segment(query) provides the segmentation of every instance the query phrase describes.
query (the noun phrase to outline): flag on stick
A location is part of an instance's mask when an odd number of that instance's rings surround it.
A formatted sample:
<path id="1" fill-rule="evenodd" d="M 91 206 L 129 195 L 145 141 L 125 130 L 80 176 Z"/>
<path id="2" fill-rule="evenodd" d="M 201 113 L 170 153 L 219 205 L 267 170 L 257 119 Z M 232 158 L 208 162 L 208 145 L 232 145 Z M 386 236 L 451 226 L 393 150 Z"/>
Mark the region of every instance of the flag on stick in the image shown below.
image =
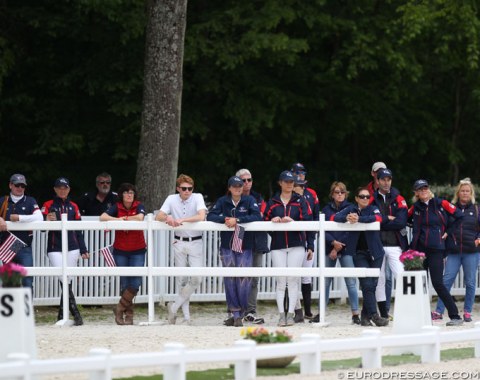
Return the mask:
<path id="1" fill-rule="evenodd" d="M 233 235 L 232 244 L 232 251 L 240 253 L 242 253 L 242 250 L 243 240 L 245 232 L 245 228 L 237 224 L 235 226 L 235 230 Z"/>
<path id="2" fill-rule="evenodd" d="M 112 250 L 113 246 L 108 246 L 103 248 L 99 251 L 103 254 L 104 260 L 108 267 L 115 267 L 116 265 L 115 261 L 112 254 Z"/>
<path id="3" fill-rule="evenodd" d="M 14 235 L 8 231 L 9 236 L 0 247 L 0 260 L 5 264 L 9 263 L 21 249 L 25 247 L 26 245 L 22 240 L 18 238 Z"/>

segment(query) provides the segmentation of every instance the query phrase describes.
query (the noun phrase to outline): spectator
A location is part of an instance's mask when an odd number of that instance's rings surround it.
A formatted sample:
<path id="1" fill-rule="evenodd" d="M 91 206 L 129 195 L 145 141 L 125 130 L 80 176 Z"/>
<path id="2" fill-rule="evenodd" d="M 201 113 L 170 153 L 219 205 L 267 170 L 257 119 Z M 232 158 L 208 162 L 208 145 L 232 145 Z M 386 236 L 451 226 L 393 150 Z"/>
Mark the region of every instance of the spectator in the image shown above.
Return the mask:
<path id="1" fill-rule="evenodd" d="M 354 252 L 347 250 L 345 247 L 347 240 L 348 232 L 344 231 L 326 231 L 325 236 L 326 247 L 325 252 L 327 256 L 325 266 L 331 268 L 335 267 L 339 260 L 341 267 L 351 268 L 355 267 L 353 259 Z M 334 219 L 334 215 L 347 207 L 351 206 L 351 203 L 347 201 L 348 193 L 345 183 L 336 181 L 331 184 L 329 197 L 332 201 L 324 207 L 321 212 L 325 214 L 325 220 L 329 221 Z M 361 324 L 359 316 L 359 302 L 356 281 L 356 277 L 343 277 L 347 288 L 349 301 L 352 314 L 352 324 Z M 329 293 L 333 277 L 325 278 L 326 300 L 327 306 L 329 302 Z M 316 316 L 314 321 L 319 322 L 319 317 Z"/>
<path id="2" fill-rule="evenodd" d="M 392 181 L 393 175 L 391 170 L 387 169 L 381 169 L 377 171 L 378 188 L 374 193 L 372 201 L 378 208 L 382 215 L 381 230 L 380 234 L 385 253 L 376 290 L 376 297 L 380 314 L 383 318 L 389 318 L 389 308 L 387 307 L 386 282 L 386 266 L 388 265 L 395 279 L 403 270 L 403 265 L 399 259 L 402 252 L 408 249 L 408 244 L 406 226 L 408 215 L 408 209 L 406 201 L 396 188 L 392 187 Z"/>
<path id="3" fill-rule="evenodd" d="M 464 282 L 466 290 L 464 301 L 464 309 L 463 320 L 466 322 L 472 322 L 472 313 L 475 297 L 476 283 L 478 264 L 480 237 L 480 222 L 478 206 L 475 201 L 475 193 L 473 184 L 469 178 L 465 178 L 457 185 L 452 203 L 463 213 L 463 218 L 461 221 L 447 238 L 446 243 L 446 250 L 448 255 L 446 259 L 443 283 L 449 292 L 459 271 L 461 266 L 463 268 Z M 432 314 L 432 319 L 442 319 L 445 308 L 443 301 L 439 298 L 436 306 L 436 310 Z"/>
<path id="4" fill-rule="evenodd" d="M 118 202 L 118 194 L 110 190 L 112 181 L 111 175 L 105 172 L 103 172 L 96 176 L 96 190 L 86 193 L 78 200 L 78 204 L 81 214 L 85 216 L 99 216 L 113 205 Z"/>
<path id="5" fill-rule="evenodd" d="M 146 244 L 143 230 L 116 230 L 113 248 L 113 255 L 116 265 L 122 267 L 143 267 L 145 264 Z M 119 201 L 111 206 L 108 210 L 100 215 L 100 221 L 143 221 L 145 216 L 145 210 L 144 205 L 137 200 L 137 194 L 135 186 L 129 183 L 122 183 L 119 188 L 118 193 L 120 197 Z M 134 316 L 133 299 L 137 294 L 141 285 L 142 279 L 140 276 L 120 276 L 120 291 L 121 297 L 118 303 L 113 310 L 115 321 L 118 325 L 132 325 Z"/>
<path id="6" fill-rule="evenodd" d="M 444 260 L 446 254 L 445 247 L 445 239 L 457 229 L 463 218 L 462 212 L 454 205 L 447 201 L 434 196 L 430 190 L 428 182 L 422 178 L 414 182 L 413 188 L 415 194 L 414 199 L 415 203 L 410 208 L 408 214 L 413 226 L 413 233 L 411 245 L 412 249 L 426 253 L 426 258 L 424 262 L 424 268 L 428 270 L 432 284 L 439 297 L 445 305 L 451 320 L 445 325 L 449 326 L 457 326 L 463 324 L 463 320 L 459 316 L 458 309 L 449 291 L 443 282 Z M 434 314 L 431 318 L 435 318 Z"/>
<path id="7" fill-rule="evenodd" d="M 311 188 L 306 186 L 307 183 L 306 178 L 307 171 L 302 163 L 293 163 L 291 170 L 298 179 L 300 181 L 305 181 L 304 188 L 301 195 L 304 197 L 308 204 L 312 214 L 312 220 L 317 221 L 319 220 L 320 206 L 316 191 Z M 312 277 L 302 277 L 301 282 L 301 290 L 304 306 L 305 313 L 302 313 L 300 301 L 300 297 L 298 297 L 295 312 L 295 321 L 296 323 L 304 321 L 304 317 L 307 319 L 312 319 L 313 315 L 311 311 L 311 301 L 312 281 Z M 310 268 L 313 266 L 314 259 L 313 255 L 309 260 L 306 253 L 303 263 L 303 267 Z M 312 235 L 315 239 L 315 234 Z M 297 190 L 301 191 L 298 187 Z"/>
<path id="8" fill-rule="evenodd" d="M 207 220 L 218 223 L 223 223 L 230 228 L 237 228 L 237 225 L 261 220 L 261 214 L 256 200 L 251 196 L 246 196 L 242 195 L 243 187 L 243 182 L 241 178 L 237 176 L 233 176 L 228 181 L 228 194 L 218 199 L 214 206 L 207 216 Z M 254 234 L 250 232 L 243 233 L 236 230 L 235 232 L 225 231 L 221 231 L 221 249 L 220 247 L 222 267 L 251 267 L 253 260 Z M 225 290 L 228 310 L 233 314 L 233 323 L 226 323 L 227 326 L 233 326 L 238 327 L 243 326 L 242 319 L 248 307 L 248 301 L 251 288 L 251 278 L 247 277 L 224 277 Z"/>
<path id="9" fill-rule="evenodd" d="M 312 219 L 307 203 L 301 196 L 293 191 L 294 185 L 294 175 L 289 171 L 283 171 L 279 177 L 280 192 L 276 194 L 268 201 L 264 215 L 264 220 L 276 223 L 288 223 L 293 221 L 308 220 Z M 314 248 L 314 238 L 313 234 L 297 231 L 276 231 L 271 233 L 271 248 L 272 265 L 275 267 L 301 267 L 305 256 L 305 250 L 307 249 L 309 259 L 313 256 Z M 300 278 L 291 276 L 293 277 L 277 277 L 276 284 L 276 297 L 279 314 L 278 326 L 290 326 L 294 324 L 294 311 L 298 296 Z M 288 282 L 288 310 L 285 310 L 284 304 L 285 292 Z"/>
<path id="10" fill-rule="evenodd" d="M 44 203 L 41 211 L 47 221 L 56 221 L 61 219 L 61 214 L 67 214 L 67 220 L 81 220 L 81 216 L 77 204 L 69 199 L 70 187 L 69 181 L 66 177 L 61 177 L 56 179 L 54 186 L 54 191 L 56 195 L 53 199 Z M 68 231 L 68 243 L 67 266 L 77 266 L 77 262 L 80 256 L 84 259 L 88 259 L 89 255 L 81 231 Z M 62 231 L 48 231 L 47 251 L 49 259 L 52 265 L 56 267 L 62 267 L 63 260 L 62 251 Z M 69 303 L 69 309 L 74 318 L 74 323 L 76 326 L 83 325 L 83 320 L 77 306 L 70 279 L 68 279 Z M 61 296 L 57 320 L 63 319 L 63 296 Z M 62 291 L 63 294 L 63 283 L 61 283 Z"/>
<path id="11" fill-rule="evenodd" d="M 380 169 L 386 169 L 387 167 L 385 163 L 383 162 L 375 162 L 372 166 L 371 170 L 372 182 L 368 183 L 367 187 L 372 198 L 374 194 L 374 193 L 378 188 L 378 183 L 377 174 Z"/>
<path id="12" fill-rule="evenodd" d="M 252 277 L 251 280 L 252 287 L 249 296 L 247 310 L 243 320 L 250 323 L 257 324 L 264 324 L 264 318 L 257 317 L 257 301 L 259 277 Z M 253 267 L 262 267 L 264 255 L 269 251 L 268 244 L 268 236 L 266 231 L 258 231 L 253 232 L 254 236 L 253 257 Z M 262 217 L 266 206 L 266 204 L 261 194 L 253 190 L 252 191 L 253 180 L 251 172 L 247 169 L 241 169 L 237 171 L 236 175 L 242 179 L 243 183 L 243 190 L 242 195 L 246 196 L 250 195 L 254 197 L 260 210 Z"/>
<path id="13" fill-rule="evenodd" d="M 380 237 L 380 231 L 353 231 L 348 233 L 345 247 L 347 252 L 353 255 L 353 259 L 355 267 L 376 268 L 380 269 L 383 261 L 384 251 Z M 370 196 L 368 187 L 361 187 L 357 189 L 355 197 L 356 205 L 351 205 L 334 215 L 333 221 L 344 223 L 365 223 L 382 222 L 382 217 L 377 207 L 373 205 L 369 205 Z M 361 326 L 368 326 L 374 325 L 378 326 L 386 326 L 389 322 L 388 318 L 381 317 L 377 312 L 377 307 L 375 295 L 378 279 L 377 277 L 365 277 L 360 279 L 360 283 L 363 296 L 363 305 L 361 313 Z"/>
<path id="14" fill-rule="evenodd" d="M 194 187 L 194 180 L 187 175 L 181 174 L 176 181 L 176 189 L 178 193 L 169 195 L 156 216 L 156 220 L 163 222 L 174 228 L 180 226 L 185 222 L 193 222 L 204 221 L 207 209 L 202 194 L 198 193 L 193 193 Z M 172 246 L 174 251 L 174 262 L 176 267 L 200 267 L 204 266 L 204 261 L 202 235 L 202 231 L 194 230 L 180 230 L 175 232 Z M 183 323 L 191 324 L 189 306 L 190 298 L 200 284 L 201 277 L 185 277 L 177 277 L 177 283 L 178 293 L 173 303 L 168 303 L 168 320 L 170 324 L 176 324 L 176 312 L 181 308 L 184 316 Z"/>
<path id="15" fill-rule="evenodd" d="M 25 176 L 21 174 L 13 174 L 10 178 L 9 186 L 11 195 L 0 197 L 0 204 L 1 206 L 0 217 L 3 221 L 7 220 L 13 222 L 25 223 L 39 221 L 43 221 L 43 217 L 36 200 L 32 197 L 25 195 L 25 191 L 27 186 L 27 182 Z M 25 267 L 33 267 L 32 243 L 33 235 L 32 231 L 14 231 L 11 233 L 27 245 L 19 250 L 12 261 Z M 25 277 L 22 281 L 22 286 L 32 288 L 33 281 L 33 277 Z M 3 244 L 3 242 L 8 234 L 3 233 L 0 240 Z"/>

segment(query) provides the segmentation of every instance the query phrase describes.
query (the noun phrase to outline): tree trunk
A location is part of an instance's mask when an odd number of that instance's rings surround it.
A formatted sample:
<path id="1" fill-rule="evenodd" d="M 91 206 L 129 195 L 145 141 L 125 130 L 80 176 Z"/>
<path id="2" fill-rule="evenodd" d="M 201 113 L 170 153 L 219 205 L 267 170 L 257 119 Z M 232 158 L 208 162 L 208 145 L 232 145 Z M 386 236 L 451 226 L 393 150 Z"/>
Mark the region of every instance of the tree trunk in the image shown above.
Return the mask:
<path id="1" fill-rule="evenodd" d="M 139 193 L 139 198 L 144 204 L 148 212 L 158 209 L 168 194 L 174 191 L 177 172 L 181 113 L 182 73 L 187 0 L 150 0 L 146 2 L 147 12 L 147 21 L 142 125 L 137 165 L 136 182 Z"/>

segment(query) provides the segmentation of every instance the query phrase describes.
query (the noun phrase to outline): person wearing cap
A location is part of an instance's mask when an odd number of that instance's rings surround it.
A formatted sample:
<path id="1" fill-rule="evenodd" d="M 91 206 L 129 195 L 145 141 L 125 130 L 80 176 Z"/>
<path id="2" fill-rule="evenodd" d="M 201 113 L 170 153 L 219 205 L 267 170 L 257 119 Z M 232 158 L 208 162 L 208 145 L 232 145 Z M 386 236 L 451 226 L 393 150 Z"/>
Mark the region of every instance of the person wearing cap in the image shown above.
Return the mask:
<path id="1" fill-rule="evenodd" d="M 121 230 L 117 229 L 115 232 L 115 239 L 113 245 L 113 256 L 116 266 L 123 267 L 145 267 L 146 245 L 144 230 Z M 130 183 L 122 183 L 118 188 L 119 201 L 110 207 L 107 211 L 100 215 L 100 221 L 143 221 L 146 213 L 144 205 L 137 198 L 137 191 L 135 186 Z M 116 325 L 133 325 L 134 309 L 133 300 L 137 294 L 142 283 L 142 276 L 120 276 L 120 300 L 113 310 Z"/>
<path id="2" fill-rule="evenodd" d="M 408 207 L 406 201 L 396 188 L 392 187 L 393 172 L 387 168 L 382 168 L 377 171 L 378 187 L 370 201 L 377 206 L 382 215 L 382 221 L 380 227 L 380 234 L 385 253 L 376 290 L 376 297 L 380 315 L 385 318 L 389 318 L 390 293 L 387 300 L 386 287 L 386 268 L 388 265 L 395 279 L 403 270 L 403 265 L 400 261 L 400 256 L 402 252 L 408 249 L 407 231 L 406 227 L 408 215 Z"/>
<path id="3" fill-rule="evenodd" d="M 424 179 L 419 179 L 413 184 L 414 196 L 414 203 L 409 209 L 408 214 L 413 230 L 410 248 L 425 253 L 426 257 L 423 267 L 429 271 L 431 282 L 438 296 L 447 308 L 450 321 L 445 325 L 450 326 L 457 326 L 463 324 L 463 321 L 459 315 L 458 309 L 453 298 L 443 282 L 444 260 L 446 253 L 445 240 L 448 236 L 452 236 L 457 227 L 462 221 L 463 215 L 461 210 L 451 203 L 434 195 L 430 189 L 428 182 Z"/>
<path id="4" fill-rule="evenodd" d="M 453 234 L 447 237 L 446 246 L 448 254 L 445 265 L 445 269 L 443 279 L 444 284 L 450 292 L 450 290 L 461 268 L 463 269 L 463 276 L 465 287 L 464 309 L 463 318 L 464 322 L 471 322 L 473 307 L 475 299 L 476 283 L 479 262 L 480 242 L 480 214 L 478 206 L 475 199 L 475 190 L 470 178 L 463 178 L 457 185 L 452 203 L 463 212 L 463 217 L 462 221 L 453 232 Z M 445 305 L 439 297 L 434 313 L 432 311 L 432 319 L 443 319 L 443 314 L 445 310 Z"/>
<path id="5" fill-rule="evenodd" d="M 235 229 L 235 233 L 232 231 L 222 231 L 220 234 L 221 241 L 220 246 L 220 256 L 223 267 L 251 267 L 253 262 L 254 233 L 250 232 L 245 232 L 236 228 L 242 224 L 258 221 L 262 219 L 259 207 L 255 198 L 249 195 L 243 195 L 243 182 L 241 178 L 237 176 L 231 176 L 228 181 L 228 194 L 218 199 L 213 207 L 209 212 L 207 216 L 207 220 L 212 222 L 225 224 L 227 227 Z M 242 320 L 248 307 L 248 301 L 251 288 L 251 277 L 224 277 L 224 284 L 227 304 L 227 308 L 234 315 L 223 324 L 238 327 L 244 326 Z"/>
<path id="6" fill-rule="evenodd" d="M 374 196 L 374 192 L 378 189 L 378 185 L 377 172 L 381 169 L 386 169 L 387 167 L 385 163 L 383 162 L 375 162 L 372 166 L 371 171 L 372 181 L 368 183 L 367 187 L 372 198 Z"/>
<path id="7" fill-rule="evenodd" d="M 79 207 L 81 214 L 85 216 L 99 216 L 118 201 L 118 194 L 112 191 L 111 188 L 112 179 L 111 175 L 105 172 L 103 172 L 96 176 L 96 190 L 94 191 L 84 193 L 77 203 Z"/>
<path id="8" fill-rule="evenodd" d="M 258 317 L 257 314 L 257 301 L 259 277 L 251 277 L 251 290 L 249 295 L 248 306 L 246 313 L 243 320 L 245 322 L 256 324 L 264 324 L 264 318 Z M 253 259 L 252 267 L 262 267 L 263 265 L 264 254 L 269 252 L 268 243 L 268 234 L 264 231 L 253 231 L 254 236 Z M 243 189 L 242 194 L 246 196 L 250 195 L 254 197 L 260 209 L 260 212 L 262 216 L 266 206 L 266 203 L 261 194 L 252 189 L 253 183 L 253 178 L 251 173 L 248 169 L 244 168 L 238 170 L 235 175 L 241 178 L 243 182 Z"/>
<path id="9" fill-rule="evenodd" d="M 345 249 L 347 254 L 352 254 L 355 267 L 370 268 L 381 268 L 385 252 L 380 237 L 380 231 L 349 231 L 345 243 Z M 383 218 L 378 208 L 374 205 L 370 204 L 370 196 L 368 187 L 358 187 L 355 193 L 355 198 L 356 204 L 348 206 L 333 216 L 333 221 L 341 223 L 367 223 L 382 222 Z M 365 277 L 359 279 L 363 297 L 363 304 L 361 313 L 360 324 L 363 326 L 387 326 L 389 322 L 389 318 L 384 318 L 379 315 L 377 311 L 377 304 L 375 295 L 378 279 L 377 277 Z"/>
<path id="10" fill-rule="evenodd" d="M 54 187 L 55 197 L 51 200 L 46 201 L 43 205 L 41 211 L 44 216 L 46 221 L 57 221 L 61 220 L 61 214 L 67 214 L 67 220 L 81 220 L 81 215 L 77 204 L 70 200 L 69 195 L 71 189 L 68 178 L 60 177 L 55 180 Z M 77 266 L 77 262 L 80 256 L 84 259 L 89 259 L 89 254 L 85 244 L 82 232 L 70 230 L 68 233 L 68 242 L 67 265 L 71 267 Z M 62 267 L 63 258 L 62 251 L 62 231 L 49 231 L 47 242 L 47 253 L 52 266 L 58 267 Z M 74 323 L 76 326 L 83 325 L 83 320 L 77 307 L 75 297 L 73 293 L 71 281 L 69 277 L 68 289 L 69 293 L 69 309 L 74 318 Z M 63 319 L 63 304 L 61 295 L 58 316 L 58 320 Z M 60 281 L 62 288 L 63 290 L 63 285 Z"/>
<path id="11" fill-rule="evenodd" d="M 342 267 L 351 268 L 355 267 L 353 260 L 353 256 L 352 252 L 345 249 L 348 233 L 347 231 L 325 231 L 325 250 L 326 256 L 325 267 L 335 267 L 338 261 Z M 349 193 L 345 184 L 339 181 L 331 183 L 329 196 L 331 200 L 322 210 L 326 221 L 333 221 L 334 215 L 352 205 L 347 199 Z M 359 315 L 359 302 L 356 277 L 344 277 L 345 284 L 347 288 L 348 295 L 352 316 L 352 323 L 358 325 L 361 323 Z M 326 305 L 329 305 L 329 297 L 330 287 L 334 277 L 325 277 Z M 312 321 L 319 322 L 319 315 L 316 315 Z"/>
<path id="12" fill-rule="evenodd" d="M 13 174 L 10 178 L 9 187 L 10 191 L 9 195 L 0 197 L 0 219 L 16 223 L 26 223 L 30 222 L 43 221 L 43 217 L 37 202 L 33 197 L 25 195 L 25 191 L 27 186 L 27 180 L 23 174 Z M 32 249 L 33 231 L 13 231 L 12 233 L 26 245 L 20 249 L 11 261 L 26 267 L 33 267 L 33 258 Z M 32 288 L 33 282 L 33 277 L 26 277 L 22 279 L 22 286 Z M 1 244 L 8 237 L 9 233 L 2 233 L 0 237 Z M 8 229 L 5 223 L 5 231 Z"/>
<path id="13" fill-rule="evenodd" d="M 181 173 L 176 180 L 176 194 L 169 195 L 164 202 L 156 216 L 156 220 L 167 224 L 175 229 L 185 223 L 192 223 L 206 220 L 205 219 L 207 208 L 204 201 L 203 195 L 199 193 L 194 193 L 194 180 L 189 176 Z M 204 259 L 203 248 L 202 231 L 194 230 L 179 230 L 174 232 L 174 239 L 172 245 L 174 253 L 174 265 L 178 267 L 202 267 Z M 173 302 L 169 302 L 167 306 L 168 312 L 168 321 L 171 325 L 176 323 L 176 313 L 181 307 L 184 318 L 182 322 L 186 324 L 191 324 L 189 304 L 191 295 L 196 291 L 201 281 L 201 277 L 196 276 L 192 277 L 185 276 L 176 278 L 177 289 L 178 293 Z"/>
<path id="14" fill-rule="evenodd" d="M 294 187 L 294 174 L 290 171 L 284 171 L 280 173 L 278 184 L 281 190 L 268 201 L 263 220 L 275 223 L 288 223 L 294 221 L 308 221 L 313 219 L 307 203 L 303 197 L 293 191 Z M 314 247 L 314 234 L 300 231 L 274 231 L 270 232 L 271 238 L 271 254 L 273 267 L 302 267 L 306 252 L 309 257 L 313 257 Z M 279 315 L 279 319 L 278 326 L 290 326 L 295 324 L 295 309 L 300 289 L 300 278 L 296 277 L 277 277 L 276 282 L 276 298 Z M 284 301 L 287 285 L 288 283 L 288 310 L 284 309 Z"/>

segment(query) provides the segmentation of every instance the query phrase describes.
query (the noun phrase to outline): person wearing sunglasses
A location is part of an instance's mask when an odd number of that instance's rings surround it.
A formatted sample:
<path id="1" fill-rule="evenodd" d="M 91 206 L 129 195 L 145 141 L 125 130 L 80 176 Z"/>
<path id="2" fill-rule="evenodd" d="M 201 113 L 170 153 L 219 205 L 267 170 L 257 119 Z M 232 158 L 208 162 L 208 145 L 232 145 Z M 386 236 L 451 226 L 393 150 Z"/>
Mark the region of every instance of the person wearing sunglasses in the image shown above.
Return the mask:
<path id="1" fill-rule="evenodd" d="M 353 260 L 353 252 L 349 251 L 345 249 L 348 233 L 345 231 L 325 231 L 326 258 L 325 267 L 335 267 L 338 261 L 342 267 L 350 268 L 355 267 Z M 352 205 L 347 199 L 349 193 L 345 184 L 339 181 L 331 183 L 329 197 L 331 200 L 322 210 L 326 221 L 333 220 L 335 214 Z M 358 291 L 355 277 L 345 277 L 344 280 L 347 288 L 349 301 L 352 314 L 352 324 L 360 324 Z M 333 277 L 325 277 L 326 302 L 327 306 L 329 302 L 329 294 Z M 314 317 L 314 322 L 319 322 L 319 315 Z"/>
<path id="2" fill-rule="evenodd" d="M 10 191 L 9 195 L 0 197 L 0 218 L 5 221 L 24 223 L 39 221 L 43 221 L 43 217 L 37 202 L 33 197 L 25 195 L 27 184 L 26 177 L 22 174 L 13 174 L 10 178 L 9 187 Z M 33 267 L 33 262 L 32 247 L 33 231 L 13 231 L 12 233 L 26 245 L 20 249 L 11 261 L 26 267 Z M 33 277 L 24 277 L 22 280 L 22 286 L 32 288 L 33 284 Z M 10 236 L 8 232 L 0 234 L 0 244 Z M 6 224 L 4 224 L 6 232 Z"/>
<path id="3" fill-rule="evenodd" d="M 44 216 L 46 221 L 60 221 L 62 214 L 66 214 L 69 221 L 81 220 L 81 215 L 77 204 L 70 200 L 69 196 L 71 188 L 69 180 L 64 177 L 60 177 L 55 180 L 54 187 L 55 197 L 45 202 L 42 207 L 41 211 Z M 90 255 L 86 247 L 82 231 L 71 230 L 67 232 L 68 245 L 67 260 L 67 266 L 76 268 L 79 258 L 88 259 Z M 47 247 L 47 252 L 49 260 L 54 267 L 62 267 L 63 262 L 62 243 L 62 231 L 54 231 L 52 230 L 48 232 Z M 83 325 L 83 319 L 77 307 L 75 297 L 73 291 L 71 278 L 68 277 L 69 309 L 74 319 L 74 325 L 78 326 Z M 63 318 L 63 304 L 61 295 L 57 319 L 60 320 Z M 60 277 L 60 284 L 62 288 L 62 294 L 65 289 Z"/>
<path id="4" fill-rule="evenodd" d="M 261 220 L 262 218 L 256 199 L 248 195 L 243 195 L 243 182 L 241 178 L 237 176 L 229 177 L 228 184 L 228 193 L 217 200 L 207 216 L 207 220 L 212 222 L 225 224 L 227 227 L 235 229 L 235 231 L 222 231 L 220 234 L 220 256 L 223 267 L 251 267 L 253 262 L 254 232 L 245 232 L 240 225 Z M 230 326 L 239 327 L 243 326 L 243 318 L 248 308 L 249 294 L 251 290 L 251 277 L 224 277 L 224 284 L 227 304 L 227 308 L 233 315 L 230 320 L 224 321 L 225 326 Z"/>
<path id="5" fill-rule="evenodd" d="M 382 265 L 385 252 L 380 237 L 380 231 L 349 231 L 345 243 L 345 252 L 352 255 L 355 267 L 374 268 L 380 269 Z M 333 221 L 343 223 L 367 223 L 382 222 L 382 216 L 378 208 L 370 203 L 371 196 L 368 187 L 359 187 L 355 193 L 355 199 L 356 203 L 349 206 L 334 215 Z M 360 321 L 361 326 L 387 326 L 389 322 L 389 318 L 384 318 L 379 315 L 377 311 L 377 305 L 375 293 L 378 281 L 378 277 L 365 277 L 359 279 L 363 297 L 363 302 Z"/>
<path id="6" fill-rule="evenodd" d="M 284 171 L 280 173 L 278 184 L 281 190 L 268 201 L 264 216 L 264 221 L 270 221 L 274 223 L 288 223 L 294 221 L 309 221 L 313 219 L 307 201 L 300 195 L 294 192 L 294 183 L 295 177 L 291 171 Z M 305 255 L 312 259 L 314 250 L 314 233 L 308 233 L 301 231 L 274 231 L 270 232 L 271 240 L 271 255 L 273 267 L 302 267 Z M 295 310 L 300 289 L 300 277 L 276 277 L 276 298 L 279 315 L 278 326 L 290 326 L 295 324 Z M 288 284 L 288 307 L 286 311 L 284 301 Z"/>
<path id="7" fill-rule="evenodd" d="M 255 324 L 264 324 L 264 318 L 258 317 L 257 314 L 257 301 L 259 277 L 252 277 L 251 282 L 251 290 L 249 295 L 248 306 L 246 313 L 243 320 L 245 322 Z M 246 196 L 250 195 L 254 197 L 260 209 L 260 212 L 262 216 L 266 206 L 266 203 L 261 194 L 252 189 L 253 183 L 253 178 L 251 173 L 248 169 L 244 168 L 237 171 L 235 175 L 241 178 L 243 182 L 243 189 L 242 194 Z M 262 267 L 265 253 L 269 252 L 268 243 L 268 234 L 264 231 L 255 231 L 254 234 L 253 261 L 252 267 Z"/>
<path id="8" fill-rule="evenodd" d="M 115 239 L 113 245 L 113 256 L 116 266 L 123 267 L 145 267 L 146 244 L 143 230 L 121 230 L 117 229 L 115 232 Z M 144 205 L 137 198 L 137 194 L 136 187 L 130 183 L 122 183 L 119 187 L 118 192 L 120 200 L 114 204 L 106 211 L 100 215 L 100 221 L 143 221 L 146 213 Z M 115 319 L 116 325 L 133 325 L 134 312 L 133 301 L 138 292 L 142 282 L 142 276 L 120 276 L 120 293 L 121 297 L 118 304 L 114 307 L 113 311 Z"/>
<path id="9" fill-rule="evenodd" d="M 118 201 L 118 194 L 112 191 L 111 188 L 112 179 L 111 175 L 105 172 L 103 172 L 96 176 L 96 190 L 84 193 L 83 196 L 78 199 L 77 203 L 80 209 L 81 214 L 87 216 L 99 216 Z"/>
<path id="10" fill-rule="evenodd" d="M 202 194 L 193 192 L 194 188 L 194 180 L 189 176 L 181 173 L 176 180 L 176 187 L 177 193 L 168 196 L 164 202 L 156 216 L 157 221 L 164 222 L 168 225 L 174 228 L 180 226 L 184 223 L 192 223 L 206 220 L 205 219 L 207 208 Z M 196 230 L 180 230 L 174 232 L 174 239 L 172 244 L 174 255 L 174 265 L 178 267 L 200 267 L 204 265 L 203 241 L 202 240 L 203 232 Z M 167 319 L 170 324 L 175 324 L 177 319 L 177 311 L 181 308 L 184 317 L 182 323 L 191 324 L 189 305 L 191 296 L 199 286 L 201 281 L 201 277 L 176 277 L 177 293 L 174 302 L 169 302 L 167 306 L 168 311 L 168 315 Z"/>
<path id="11" fill-rule="evenodd" d="M 387 168 L 382 168 L 377 171 L 377 177 L 378 187 L 370 201 L 377 206 L 382 215 L 382 222 L 380 228 L 381 239 L 385 252 L 385 256 L 382 265 L 376 291 L 376 297 L 380 315 L 385 318 L 389 318 L 389 310 L 390 306 L 391 292 L 387 296 L 386 279 L 386 267 L 390 268 L 393 278 L 397 278 L 399 274 L 403 272 L 403 265 L 400 261 L 400 254 L 408 249 L 408 243 L 406 226 L 408 215 L 408 207 L 405 199 L 396 188 L 392 186 L 393 172 Z"/>
<path id="12" fill-rule="evenodd" d="M 412 240 L 410 244 L 410 248 L 425 253 L 426 257 L 423 264 L 424 268 L 428 270 L 432 284 L 438 296 L 442 301 L 447 309 L 450 321 L 445 324 L 448 326 L 459 326 L 463 323 L 454 300 L 443 281 L 444 265 L 444 260 L 446 256 L 446 252 L 445 241 L 448 236 L 452 236 L 454 232 L 462 222 L 463 214 L 461 209 L 446 200 L 435 196 L 431 190 L 427 181 L 423 179 L 419 179 L 413 184 L 414 196 L 414 203 L 408 211 L 409 221 L 412 225 Z M 433 313 L 432 318 L 436 317 Z"/>

